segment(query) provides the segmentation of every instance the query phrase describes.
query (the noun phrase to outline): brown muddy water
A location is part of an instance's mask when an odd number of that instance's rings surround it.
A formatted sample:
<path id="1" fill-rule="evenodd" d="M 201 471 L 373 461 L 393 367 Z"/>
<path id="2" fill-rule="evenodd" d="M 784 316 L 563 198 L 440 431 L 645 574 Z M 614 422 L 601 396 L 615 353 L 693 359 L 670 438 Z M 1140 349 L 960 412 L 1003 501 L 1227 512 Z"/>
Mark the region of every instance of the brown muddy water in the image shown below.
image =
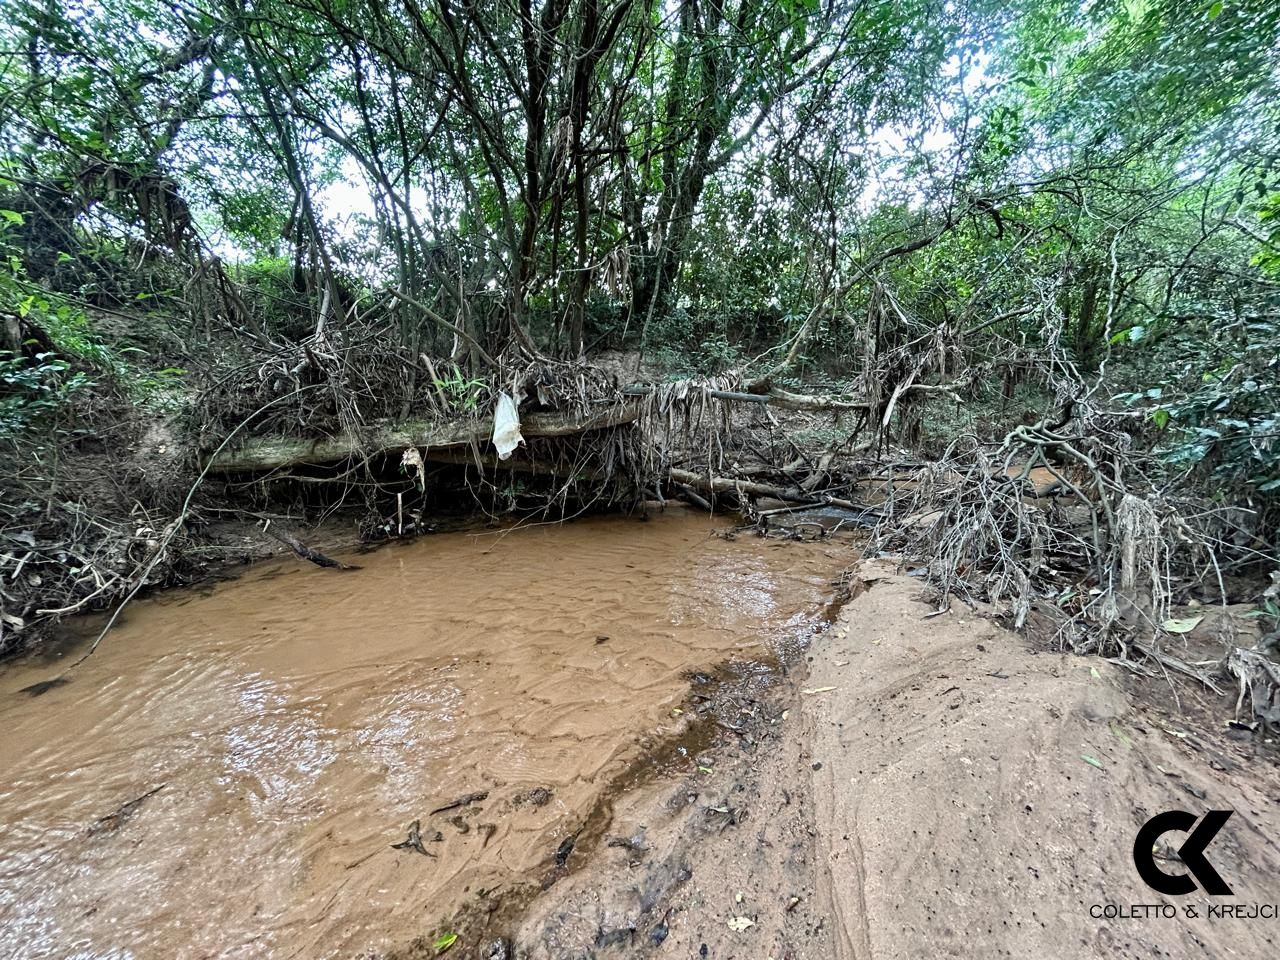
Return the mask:
<path id="1" fill-rule="evenodd" d="M 135 605 L 69 683 L 34 699 L 17 691 L 57 672 L 57 663 L 20 662 L 0 671 L 0 957 L 110 958 L 350 956 L 441 931 L 441 923 L 477 896 L 555 874 L 556 851 L 636 768 L 682 761 L 679 736 L 691 674 L 728 663 L 768 666 L 812 635 L 834 576 L 851 560 L 848 545 L 716 538 L 714 521 L 675 510 L 645 522 L 615 518 L 512 530 L 446 534 L 350 559 L 363 569 L 344 573 L 283 559 L 253 567 L 243 578 L 202 591 L 172 592 Z M 416 819 L 426 854 L 390 845 L 403 840 Z M 486 799 L 432 814 L 466 794 Z"/>

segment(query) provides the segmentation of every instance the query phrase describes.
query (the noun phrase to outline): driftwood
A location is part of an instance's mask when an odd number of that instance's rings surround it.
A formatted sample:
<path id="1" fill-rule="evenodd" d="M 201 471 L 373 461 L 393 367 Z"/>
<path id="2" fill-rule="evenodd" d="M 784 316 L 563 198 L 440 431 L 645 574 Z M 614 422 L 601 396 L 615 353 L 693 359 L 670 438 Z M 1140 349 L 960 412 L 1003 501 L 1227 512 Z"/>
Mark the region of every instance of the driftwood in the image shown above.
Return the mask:
<path id="1" fill-rule="evenodd" d="M 673 482 L 691 487 L 704 493 L 761 496 L 787 501 L 813 500 L 812 496 L 806 494 L 797 487 L 784 488 L 755 481 L 721 477 L 709 477 L 689 471 L 672 468 L 668 474 Z"/>
<path id="2" fill-rule="evenodd" d="M 390 845 L 392 849 L 409 849 L 426 856 L 431 857 L 435 856 L 426 849 L 421 838 L 420 820 L 414 820 L 409 827 L 406 840 Z"/>
<path id="3" fill-rule="evenodd" d="M 764 396 L 770 405 L 787 409 L 819 412 L 824 411 L 849 410 L 869 410 L 871 405 L 868 401 L 835 395 L 808 395 L 789 392 L 775 386 L 770 388 Z"/>
<path id="4" fill-rule="evenodd" d="M 674 485 L 679 496 L 704 510 L 711 512 L 713 509 L 712 504 L 686 484 L 675 483 Z"/>
<path id="5" fill-rule="evenodd" d="M 123 803 L 113 812 L 97 819 L 88 829 L 87 833 L 91 836 L 105 832 L 115 831 L 131 818 L 145 801 L 165 788 L 168 784 L 161 784 L 130 800 Z"/>

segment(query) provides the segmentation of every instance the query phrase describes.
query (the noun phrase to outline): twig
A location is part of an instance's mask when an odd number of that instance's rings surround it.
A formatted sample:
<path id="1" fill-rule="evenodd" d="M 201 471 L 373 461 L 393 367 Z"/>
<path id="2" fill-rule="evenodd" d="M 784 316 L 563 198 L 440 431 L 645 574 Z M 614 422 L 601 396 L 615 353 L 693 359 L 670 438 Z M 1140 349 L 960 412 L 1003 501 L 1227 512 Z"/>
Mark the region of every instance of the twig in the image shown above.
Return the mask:
<path id="1" fill-rule="evenodd" d="M 1224 695 L 1224 691 L 1218 686 L 1204 673 L 1195 669 L 1182 660 L 1159 651 L 1149 645 L 1137 640 L 1132 640 L 1132 645 L 1135 649 L 1166 667 L 1193 679 L 1199 682 L 1219 696 Z"/>
<path id="2" fill-rule="evenodd" d="M 433 815 L 461 807 L 470 805 L 471 803 L 483 801 L 488 798 L 488 791 L 480 791 L 471 793 L 465 795 L 444 805 L 429 811 L 429 815 Z"/>

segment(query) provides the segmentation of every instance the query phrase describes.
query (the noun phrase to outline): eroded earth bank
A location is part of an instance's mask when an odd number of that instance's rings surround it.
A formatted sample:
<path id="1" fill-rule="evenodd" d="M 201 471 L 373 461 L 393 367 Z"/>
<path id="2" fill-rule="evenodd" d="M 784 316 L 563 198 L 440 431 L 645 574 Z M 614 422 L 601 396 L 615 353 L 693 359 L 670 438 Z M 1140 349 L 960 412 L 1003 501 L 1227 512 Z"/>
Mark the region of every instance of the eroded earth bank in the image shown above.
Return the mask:
<path id="1" fill-rule="evenodd" d="M 852 539 L 787 542 L 732 531 L 725 522 L 673 508 L 646 521 L 613 519 L 444 534 L 341 559 L 361 569 L 336 572 L 285 559 L 258 565 L 238 580 L 141 601 L 71 680 L 36 697 L 21 693 L 80 651 L 84 638 L 0 672 L 0 910 L 6 954 L 21 957 L 575 957 L 1262 956 L 1274 948 L 1274 922 L 1206 919 L 1200 894 L 1178 901 L 1179 919 L 1103 920 L 1090 916 L 1093 905 L 1163 903 L 1137 879 L 1132 858 L 1134 832 L 1152 814 L 1170 808 L 1235 810 L 1212 855 L 1240 903 L 1279 902 L 1275 766 L 1265 738 L 1223 728 L 1230 705 L 1185 683 L 1141 682 L 1103 660 L 1060 655 L 959 605 L 937 616 L 919 581 L 884 561 L 860 561 Z M 1212 647 L 1215 618 L 1187 642 Z"/>

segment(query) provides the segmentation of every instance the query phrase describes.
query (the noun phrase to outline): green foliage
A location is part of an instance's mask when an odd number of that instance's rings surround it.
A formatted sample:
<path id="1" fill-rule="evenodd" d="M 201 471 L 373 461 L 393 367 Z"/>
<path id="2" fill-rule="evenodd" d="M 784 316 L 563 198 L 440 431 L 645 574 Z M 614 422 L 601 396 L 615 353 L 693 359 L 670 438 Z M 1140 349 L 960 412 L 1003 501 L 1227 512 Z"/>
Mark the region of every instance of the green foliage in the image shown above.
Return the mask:
<path id="1" fill-rule="evenodd" d="M 89 384 L 88 378 L 55 353 L 41 349 L 38 340 L 28 339 L 10 344 L 10 349 L 0 351 L 0 443 L 10 444 L 56 427 L 57 422 L 65 418 L 69 401 L 76 392 Z M 9 334 L 20 333 L 29 324 L 39 322 L 54 335 L 60 335 L 80 350 L 92 352 L 101 347 L 84 336 L 83 318 L 64 304 L 52 306 L 39 287 L 27 282 L 22 262 L 10 248 L 7 237 L 12 230 L 23 225 L 23 216 L 13 210 L 0 211 L 0 250 L 6 255 L 0 270 L 0 317 L 11 317 Z"/>
<path id="2" fill-rule="evenodd" d="M 85 373 L 71 370 L 70 364 L 47 353 L 38 353 L 32 358 L 0 352 L 0 444 L 11 444 L 55 431 L 60 432 L 68 430 L 67 422 L 70 416 L 70 405 L 78 391 L 93 385 Z"/>
<path id="3" fill-rule="evenodd" d="M 463 412 L 472 412 L 478 407 L 489 391 L 489 385 L 484 379 L 467 377 L 458 365 L 454 363 L 452 372 L 446 377 L 434 379 L 433 384 L 437 389 L 443 391 L 451 409 Z"/>
<path id="4" fill-rule="evenodd" d="M 288 201 L 278 184 L 255 185 L 247 184 L 239 189 L 216 189 L 211 196 L 221 225 L 233 239 L 246 243 L 254 251 L 265 251 L 277 246 L 286 224 Z"/>
<path id="5" fill-rule="evenodd" d="M 181 402 L 179 386 L 186 371 L 177 367 L 149 368 L 145 352 L 136 347 L 109 344 L 93 327 L 86 310 L 28 277 L 25 265 L 10 241 L 10 231 L 22 225 L 22 215 L 0 210 L 0 251 L 5 255 L 0 265 L 0 315 L 14 318 L 13 330 L 19 331 L 19 342 L 0 352 L 0 442 L 47 439 L 52 434 L 74 434 L 77 402 L 82 394 L 105 382 L 118 385 L 129 398 L 141 405 L 170 410 Z"/>
<path id="6" fill-rule="evenodd" d="M 1141 392 L 1122 394 L 1116 399 L 1144 410 L 1160 439 L 1157 448 L 1161 456 L 1175 469 L 1203 476 L 1224 500 L 1241 496 L 1263 505 L 1280 505 L 1280 321 L 1264 315 L 1194 330 L 1178 330 L 1162 338 L 1155 351 L 1166 376 L 1158 377 L 1158 384 Z"/>
<path id="7" fill-rule="evenodd" d="M 1267 182 L 1260 179 L 1257 183 L 1257 190 L 1264 200 L 1258 205 L 1257 218 L 1264 235 L 1259 240 L 1259 248 L 1251 262 L 1272 277 L 1280 277 L 1280 190 L 1267 194 Z M 1275 186 L 1280 188 L 1280 181 Z"/>
<path id="8" fill-rule="evenodd" d="M 300 340 L 310 333 L 314 326 L 314 320 L 308 315 L 308 296 L 298 290 L 295 282 L 294 265 L 283 257 L 265 255 L 231 266 L 229 273 L 239 286 L 241 296 L 251 314 L 267 332 L 285 339 Z"/>

